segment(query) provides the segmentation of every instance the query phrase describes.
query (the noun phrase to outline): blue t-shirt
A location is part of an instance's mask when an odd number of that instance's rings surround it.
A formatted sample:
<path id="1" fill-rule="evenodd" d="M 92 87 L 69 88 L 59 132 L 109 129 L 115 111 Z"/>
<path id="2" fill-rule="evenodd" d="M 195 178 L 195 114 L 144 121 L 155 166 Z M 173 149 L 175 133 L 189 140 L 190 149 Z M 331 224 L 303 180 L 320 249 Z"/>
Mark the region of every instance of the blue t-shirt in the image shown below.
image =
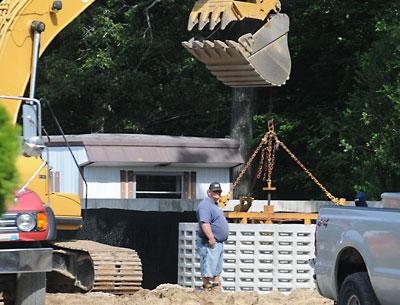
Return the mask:
<path id="1" fill-rule="evenodd" d="M 217 242 L 222 242 L 228 239 L 229 232 L 228 223 L 221 208 L 211 199 L 208 197 L 201 201 L 196 211 L 197 215 L 197 219 L 199 223 L 199 236 L 203 239 L 207 240 L 207 238 L 203 232 L 200 226 L 201 222 L 208 223 L 211 225 L 211 229 Z"/>

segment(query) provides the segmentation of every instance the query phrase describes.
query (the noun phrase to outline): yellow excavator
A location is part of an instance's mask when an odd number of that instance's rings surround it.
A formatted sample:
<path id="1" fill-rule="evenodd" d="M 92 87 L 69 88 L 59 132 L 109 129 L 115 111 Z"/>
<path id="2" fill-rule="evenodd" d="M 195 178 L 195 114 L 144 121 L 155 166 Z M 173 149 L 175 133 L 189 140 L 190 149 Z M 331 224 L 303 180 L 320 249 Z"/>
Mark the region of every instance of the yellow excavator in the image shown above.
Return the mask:
<path id="1" fill-rule="evenodd" d="M 142 270 L 140 259 L 134 250 L 110 246 L 90 241 L 57 240 L 57 232 L 79 230 L 82 224 L 80 199 L 78 195 L 54 192 L 49 185 L 49 165 L 41 157 L 45 146 L 42 139 L 41 106 L 40 100 L 35 97 L 36 75 L 38 59 L 56 35 L 92 4 L 95 0 L 0 0 L 0 107 L 4 107 L 8 113 L 12 124 L 16 123 L 22 107 L 23 151 L 17 162 L 21 185 L 15 193 L 15 201 L 0 218 L 0 289 L 7 304 L 39 305 L 44 303 L 46 284 L 46 272 L 50 274 L 47 284 L 54 291 L 69 291 L 74 288 L 83 291 L 95 290 L 116 293 L 129 293 L 141 286 Z M 267 0 L 233 1 L 200 0 L 196 3 L 189 17 L 188 29 L 192 30 L 197 23 L 200 31 L 208 24 L 211 32 L 205 39 L 192 39 L 181 44 L 199 60 L 205 63 L 215 76 L 229 86 L 242 87 L 278 86 L 284 84 L 290 74 L 290 58 L 287 45 L 288 17 L 280 12 L 280 2 Z M 29 96 L 23 97 L 29 81 Z"/>
<path id="2" fill-rule="evenodd" d="M 18 159 L 17 163 L 21 184 L 16 193 L 16 204 L 12 205 L 0 219 L 0 289 L 7 304 L 44 304 L 47 271 L 47 288 L 53 291 L 101 291 L 115 293 L 131 293 L 141 287 L 142 275 L 142 268 L 140 259 L 134 250 L 106 245 L 91 241 L 77 240 L 57 240 L 57 232 L 80 229 L 82 223 L 80 199 L 78 195 L 53 192 L 50 188 L 48 164 L 41 158 L 42 152 L 45 148 L 41 134 L 41 103 L 35 96 L 36 74 L 38 59 L 56 35 L 82 12 L 89 7 L 93 0 L 1 0 L 0 8 L 0 105 L 6 108 L 13 124 L 16 124 L 20 108 L 22 108 L 23 142 L 23 153 Z M 29 97 L 22 97 L 29 80 Z"/>

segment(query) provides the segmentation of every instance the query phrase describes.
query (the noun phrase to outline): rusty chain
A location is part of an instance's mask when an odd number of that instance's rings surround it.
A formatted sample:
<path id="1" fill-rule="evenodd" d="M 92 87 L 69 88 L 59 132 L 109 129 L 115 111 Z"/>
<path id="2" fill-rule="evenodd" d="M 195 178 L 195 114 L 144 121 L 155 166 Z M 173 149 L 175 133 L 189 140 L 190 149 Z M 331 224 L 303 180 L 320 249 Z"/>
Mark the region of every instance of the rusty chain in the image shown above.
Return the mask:
<path id="1" fill-rule="evenodd" d="M 262 147 L 267 143 L 267 147 L 262 149 L 262 153 L 260 157 L 260 161 L 258 170 L 257 174 L 257 178 L 260 179 L 263 171 L 263 164 L 265 160 L 265 155 L 267 158 L 268 165 L 267 172 L 268 174 L 267 181 L 271 181 L 272 177 L 272 173 L 275 161 L 275 150 L 277 146 L 281 146 L 289 155 L 312 180 L 324 193 L 334 204 L 338 204 L 343 205 L 347 201 L 343 198 L 338 198 L 332 195 L 322 184 L 305 166 L 290 150 L 283 142 L 279 140 L 274 130 L 274 125 L 273 120 L 269 120 L 268 125 L 269 131 L 264 135 L 260 143 L 238 176 L 233 185 L 231 189 L 227 194 L 227 198 L 231 199 L 231 195 L 242 178 L 244 174 L 248 169 L 252 163 L 254 159 Z M 266 171 L 264 171 L 263 180 L 265 180 Z M 272 144 L 275 139 L 275 145 Z"/>
<path id="2" fill-rule="evenodd" d="M 263 172 L 264 159 L 265 155 L 265 148 L 263 148 L 261 152 L 259 165 L 257 173 L 257 179 L 261 179 L 261 176 Z"/>
<path id="3" fill-rule="evenodd" d="M 269 122 L 268 120 L 269 136 L 267 148 L 268 156 L 268 169 L 267 182 L 271 182 L 272 180 L 272 173 L 275 161 L 275 147 L 273 147 L 273 140 L 275 140 L 275 142 L 277 138 L 275 133 L 274 128 L 273 120 L 270 120 Z"/>
<path id="4" fill-rule="evenodd" d="M 263 168 L 263 174 L 262 181 L 266 181 L 267 173 L 267 166 L 268 162 L 267 164 L 266 162 L 265 169 Z M 268 150 L 266 149 L 264 149 L 264 155 L 265 155 L 263 159 L 265 160 L 266 157 L 267 161 L 269 159 Z M 264 163 L 263 162 L 263 167 L 264 167 Z"/>

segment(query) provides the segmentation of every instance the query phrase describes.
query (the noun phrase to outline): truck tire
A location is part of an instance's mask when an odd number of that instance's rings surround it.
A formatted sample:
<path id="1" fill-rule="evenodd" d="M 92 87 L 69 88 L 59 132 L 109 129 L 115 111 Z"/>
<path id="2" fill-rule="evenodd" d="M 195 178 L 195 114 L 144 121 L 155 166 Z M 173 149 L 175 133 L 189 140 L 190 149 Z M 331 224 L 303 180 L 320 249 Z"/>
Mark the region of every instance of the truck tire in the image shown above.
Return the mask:
<path id="1" fill-rule="evenodd" d="M 367 272 L 357 272 L 359 273 L 354 273 L 346 277 L 340 289 L 337 305 L 379 305 L 378 301 L 371 285 Z"/>
<path id="2" fill-rule="evenodd" d="M 38 272 L 36 273 L 26 273 L 18 274 L 17 276 L 15 292 L 15 305 L 45 305 L 46 285 L 46 272 Z"/>

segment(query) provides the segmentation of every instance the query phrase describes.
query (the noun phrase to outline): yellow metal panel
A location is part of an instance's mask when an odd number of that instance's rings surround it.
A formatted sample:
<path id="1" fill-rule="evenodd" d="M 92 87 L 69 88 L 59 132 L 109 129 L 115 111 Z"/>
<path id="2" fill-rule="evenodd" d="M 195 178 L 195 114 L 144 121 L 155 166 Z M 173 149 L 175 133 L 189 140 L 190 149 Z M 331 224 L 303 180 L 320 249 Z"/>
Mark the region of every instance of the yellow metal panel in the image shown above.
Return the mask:
<path id="1" fill-rule="evenodd" d="M 79 196 L 75 194 L 61 193 L 52 193 L 48 195 L 49 190 L 48 187 L 48 170 L 47 166 L 43 167 L 38 173 L 37 171 L 43 164 L 43 160 L 40 158 L 19 156 L 17 160 L 17 170 L 18 170 L 21 183 L 20 184 L 21 187 L 31 180 L 26 186 L 26 188 L 31 190 L 38 194 L 43 203 L 49 203 L 56 217 L 62 217 L 76 219 L 81 217 L 81 208 Z M 77 230 L 81 226 L 72 224 L 68 225 L 57 226 L 57 229 L 68 230 Z"/>
<path id="2" fill-rule="evenodd" d="M 25 88 L 30 76 L 32 47 L 32 36 L 30 28 L 32 21 L 36 20 L 41 21 L 47 26 L 41 37 L 41 43 L 40 56 L 49 44 L 59 32 L 91 4 L 95 1 L 93 0 L 73 0 L 63 1 L 63 9 L 57 12 L 51 12 L 51 7 L 54 0 L 1 0 L 0 6 L 0 95 L 19 96 L 23 95 Z M 15 104 L 12 106 L 6 106 L 14 123 L 16 122 L 19 109 L 19 103 L 8 101 L 0 101 L 0 104 Z"/>
<path id="3" fill-rule="evenodd" d="M 52 193 L 50 196 L 50 205 L 56 217 L 61 217 L 65 220 L 66 219 L 76 220 L 81 218 L 81 209 L 80 200 L 79 196 L 74 194 L 60 193 Z M 69 225 L 67 222 L 63 224 L 57 224 L 57 230 L 76 230 L 80 229 L 81 225 L 75 224 L 72 221 Z"/>
<path id="4" fill-rule="evenodd" d="M 50 206 L 54 212 L 55 216 L 70 217 L 81 217 L 81 209 L 80 200 L 79 196 L 75 194 L 63 193 L 51 193 L 50 198 Z"/>
<path id="5" fill-rule="evenodd" d="M 271 0 L 273 1 L 264 1 L 256 4 L 247 2 L 235 1 L 234 0 L 234 5 L 241 19 L 245 18 L 249 18 L 261 20 L 264 20 L 268 14 L 272 11 L 278 12 L 278 10 L 280 7 L 279 1 Z"/>
<path id="6" fill-rule="evenodd" d="M 46 166 L 40 170 L 36 176 L 35 173 L 42 166 L 44 161 L 38 157 L 30 157 L 18 156 L 16 166 L 19 174 L 20 180 L 20 188 L 25 184 L 33 177 L 33 180 L 25 187 L 31 190 L 38 194 L 43 203 L 47 203 L 48 199 L 47 195 L 48 193 L 48 181 L 47 166 Z"/>
<path id="7" fill-rule="evenodd" d="M 10 117 L 11 122 L 15 123 L 17 119 L 17 118 L 21 103 L 21 101 L 15 100 L 4 99 L 0 99 L 0 106 L 3 106 L 8 113 Z M 2 75 L 0 75 L 0 81 L 1 83 L 1 79 Z"/>
<path id="8" fill-rule="evenodd" d="M 81 227 L 81 225 L 63 225 L 57 224 L 56 228 L 57 230 L 66 231 L 72 231 L 79 230 Z"/>

